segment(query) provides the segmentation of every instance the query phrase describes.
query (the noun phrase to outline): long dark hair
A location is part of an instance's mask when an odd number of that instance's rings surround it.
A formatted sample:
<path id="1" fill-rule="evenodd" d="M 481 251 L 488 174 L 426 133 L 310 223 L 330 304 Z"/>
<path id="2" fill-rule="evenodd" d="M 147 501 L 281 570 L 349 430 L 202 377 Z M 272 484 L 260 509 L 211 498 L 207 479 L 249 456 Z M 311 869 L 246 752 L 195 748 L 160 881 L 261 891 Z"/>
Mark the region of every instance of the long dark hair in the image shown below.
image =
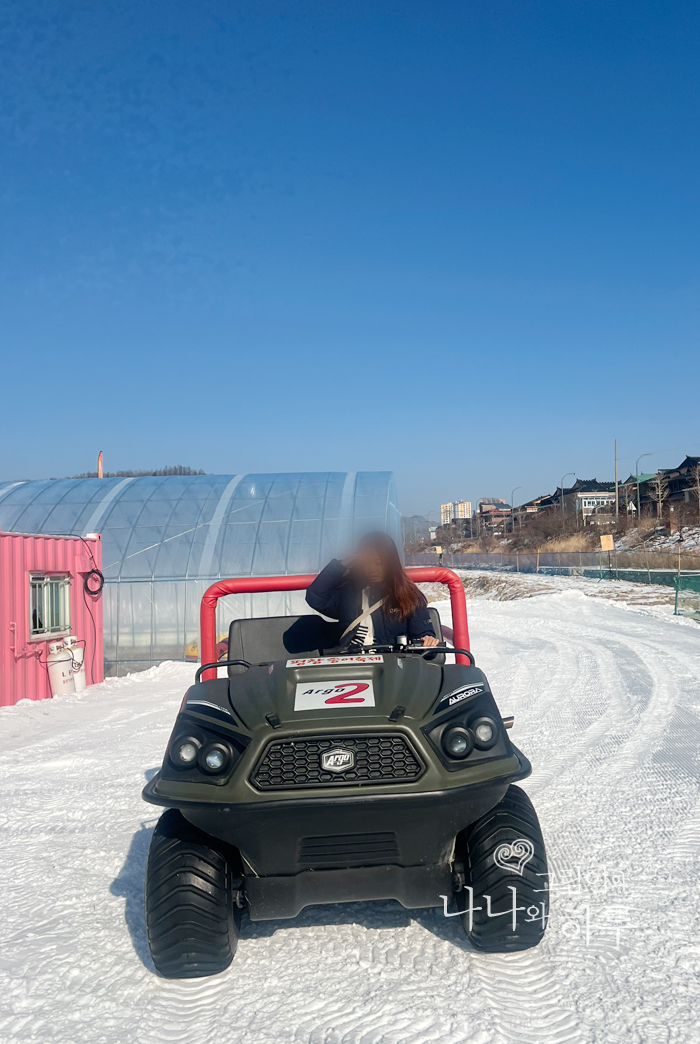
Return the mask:
<path id="1" fill-rule="evenodd" d="M 391 537 L 384 532 L 378 531 L 363 536 L 358 545 L 358 550 L 369 549 L 375 550 L 383 563 L 384 577 L 382 584 L 382 596 L 384 600 L 383 610 L 397 619 L 405 619 L 421 606 L 426 605 L 426 599 L 416 585 L 404 572 L 396 545 Z"/>

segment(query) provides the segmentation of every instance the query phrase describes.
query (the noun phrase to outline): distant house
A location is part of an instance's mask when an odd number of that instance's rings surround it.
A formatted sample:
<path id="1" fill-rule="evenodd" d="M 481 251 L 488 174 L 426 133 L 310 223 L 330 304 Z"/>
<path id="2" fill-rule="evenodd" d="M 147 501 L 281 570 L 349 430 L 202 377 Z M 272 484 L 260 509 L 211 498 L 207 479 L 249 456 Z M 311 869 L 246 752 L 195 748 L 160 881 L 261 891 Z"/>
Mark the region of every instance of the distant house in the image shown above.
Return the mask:
<path id="1" fill-rule="evenodd" d="M 637 511 L 637 497 L 639 492 L 639 502 L 643 509 L 644 504 L 649 504 L 651 500 L 649 493 L 649 483 L 654 477 L 654 473 L 639 473 L 639 475 L 630 474 L 620 487 L 621 496 L 626 505 L 626 510 L 628 515 L 635 515 Z M 636 489 L 639 485 L 639 491 Z"/>
<path id="2" fill-rule="evenodd" d="M 553 494 L 540 496 L 521 505 L 515 510 L 521 521 L 523 515 L 532 514 L 547 510 L 563 510 L 565 514 L 573 515 L 584 524 L 606 522 L 614 512 L 615 500 L 615 482 L 601 482 L 595 479 L 579 479 L 570 487 L 558 487 Z"/>
<path id="3" fill-rule="evenodd" d="M 521 504 L 518 508 L 514 508 L 514 512 L 522 522 L 522 515 L 535 514 L 552 507 L 558 502 L 555 499 L 554 495 L 545 494 L 535 498 L 530 501 Z"/>
<path id="4" fill-rule="evenodd" d="M 629 504 L 630 513 L 636 512 L 638 497 L 642 515 L 656 512 L 656 500 L 653 495 L 654 481 L 659 473 L 664 476 L 668 484 L 667 495 L 664 499 L 672 509 L 683 504 L 693 504 L 697 509 L 698 499 L 698 485 L 697 470 L 700 466 L 700 456 L 687 456 L 676 468 L 662 469 L 654 473 L 631 474 L 622 485 Z"/>
<path id="5" fill-rule="evenodd" d="M 698 495 L 697 489 L 698 481 L 696 477 L 697 471 L 700 467 L 700 456 L 687 456 L 677 468 L 666 470 L 669 483 L 669 494 L 668 499 L 671 501 L 688 503 L 693 501 L 697 503 Z"/>
<path id="6" fill-rule="evenodd" d="M 581 520 L 585 524 L 593 524 L 609 521 L 615 512 L 615 482 L 600 482 L 595 479 L 590 480 L 578 479 L 569 490 L 564 492 L 564 505 L 565 511 L 569 503 L 573 503 L 577 519 Z"/>
<path id="7" fill-rule="evenodd" d="M 481 498 L 478 503 L 478 512 L 479 528 L 481 532 L 489 532 L 495 535 L 505 532 L 512 515 L 512 507 L 500 498 Z"/>

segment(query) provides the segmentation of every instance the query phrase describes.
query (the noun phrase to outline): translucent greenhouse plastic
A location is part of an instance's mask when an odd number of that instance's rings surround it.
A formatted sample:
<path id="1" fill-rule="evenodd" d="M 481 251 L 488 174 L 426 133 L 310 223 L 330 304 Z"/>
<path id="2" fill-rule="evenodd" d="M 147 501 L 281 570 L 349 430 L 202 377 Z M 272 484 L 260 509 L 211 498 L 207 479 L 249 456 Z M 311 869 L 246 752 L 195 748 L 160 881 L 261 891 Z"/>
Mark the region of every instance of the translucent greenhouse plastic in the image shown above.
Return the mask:
<path id="1" fill-rule="evenodd" d="M 0 484 L 0 531 L 76 535 L 101 532 L 103 544 L 105 669 L 108 675 L 142 669 L 164 660 L 192 657 L 199 635 L 199 605 L 203 592 L 216 578 L 317 572 L 330 558 L 346 553 L 361 533 L 378 529 L 388 532 L 401 550 L 400 516 L 391 472 L 359 472 L 355 473 L 323 473 L 174 476 L 10 482 Z M 285 614 L 303 610 L 303 591 L 284 595 L 243 595 L 223 599 L 219 609 L 219 631 L 225 632 L 231 619 L 244 616 Z"/>

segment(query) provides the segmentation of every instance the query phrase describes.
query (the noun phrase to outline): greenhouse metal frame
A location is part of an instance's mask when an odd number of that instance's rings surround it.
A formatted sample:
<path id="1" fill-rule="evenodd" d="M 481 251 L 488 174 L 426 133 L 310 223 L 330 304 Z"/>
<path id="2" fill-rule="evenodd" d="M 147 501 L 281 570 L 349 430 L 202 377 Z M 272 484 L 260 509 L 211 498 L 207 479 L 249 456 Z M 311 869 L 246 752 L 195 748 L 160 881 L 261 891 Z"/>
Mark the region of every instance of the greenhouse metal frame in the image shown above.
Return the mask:
<path id="1" fill-rule="evenodd" d="M 167 660 L 197 656 L 200 600 L 210 583 L 221 578 L 318 572 L 330 558 L 344 554 L 362 533 L 376 529 L 389 532 L 401 550 L 400 516 L 391 472 L 318 473 L 166 476 L 9 482 L 0 485 L 0 530 L 82 536 L 95 532 L 102 533 L 104 585 L 104 630 L 106 674 L 121 674 Z M 217 623 L 222 634 L 231 619 L 242 616 L 291 614 L 304 607 L 303 592 L 236 595 L 220 601 Z"/>

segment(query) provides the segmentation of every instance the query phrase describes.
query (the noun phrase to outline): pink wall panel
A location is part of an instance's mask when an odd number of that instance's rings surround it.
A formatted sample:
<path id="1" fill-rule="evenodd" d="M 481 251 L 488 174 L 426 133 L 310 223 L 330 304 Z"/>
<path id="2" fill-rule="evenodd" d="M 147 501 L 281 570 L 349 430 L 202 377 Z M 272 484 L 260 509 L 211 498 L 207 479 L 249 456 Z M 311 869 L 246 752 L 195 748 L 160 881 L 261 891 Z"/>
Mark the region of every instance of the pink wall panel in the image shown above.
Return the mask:
<path id="1" fill-rule="evenodd" d="M 102 597 L 84 594 L 84 576 L 92 568 L 102 569 L 101 537 L 87 538 L 32 535 L 1 532 L 0 537 L 0 706 L 12 705 L 24 698 L 36 700 L 51 696 L 45 664 L 49 642 L 56 638 L 30 640 L 30 573 L 39 572 L 71 574 L 71 633 L 85 640 L 86 683 L 91 684 L 102 681 L 104 676 L 103 653 Z"/>

